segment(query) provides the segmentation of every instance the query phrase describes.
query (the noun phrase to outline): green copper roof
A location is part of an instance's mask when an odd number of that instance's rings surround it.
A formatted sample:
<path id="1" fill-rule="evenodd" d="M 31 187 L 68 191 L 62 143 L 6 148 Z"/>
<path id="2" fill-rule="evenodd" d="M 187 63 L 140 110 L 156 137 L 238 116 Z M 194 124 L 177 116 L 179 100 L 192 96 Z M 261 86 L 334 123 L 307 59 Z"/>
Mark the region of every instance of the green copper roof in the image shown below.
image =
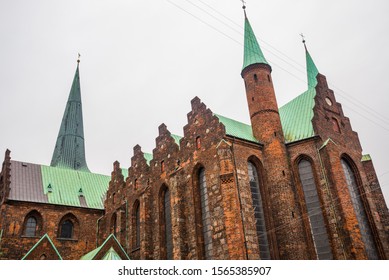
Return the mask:
<path id="1" fill-rule="evenodd" d="M 125 256 L 128 261 L 130 259 L 126 252 L 125 251 L 116 238 L 113 234 L 110 234 L 107 238 L 103 243 L 103 244 L 81 257 L 81 260 L 94 260 L 97 254 L 101 251 L 104 246 L 110 239 L 114 239 L 114 241 L 118 246 L 118 247 L 122 252 Z M 110 248 L 102 258 L 102 260 L 121 260 L 121 258 L 118 254 L 113 248 L 112 245 Z"/>
<path id="2" fill-rule="evenodd" d="M 51 166 L 55 167 L 70 168 L 68 169 L 89 171 L 86 161 L 85 154 L 83 124 L 82 111 L 81 96 L 79 72 L 78 64 L 77 67 L 70 92 L 60 128 L 51 162 Z"/>
<path id="3" fill-rule="evenodd" d="M 47 233 L 46 234 L 42 236 L 42 237 L 27 253 L 22 259 L 23 260 L 25 260 L 31 252 L 33 252 L 38 245 L 43 242 L 44 239 L 47 239 L 57 255 L 58 255 L 59 259 L 62 260 L 62 258 L 56 247 L 50 238 Z"/>
<path id="4" fill-rule="evenodd" d="M 110 176 L 101 175 L 83 171 L 79 171 L 68 169 L 51 167 L 42 165 L 41 169 L 43 189 L 44 194 L 47 195 L 48 203 L 98 209 L 104 209 L 103 202 L 103 198 L 107 191 L 110 179 Z M 79 191 L 81 187 L 83 197 L 81 199 Z M 47 186 L 51 185 L 50 192 Z"/>
<path id="5" fill-rule="evenodd" d="M 315 88 L 310 88 L 305 92 L 292 100 L 280 108 L 279 107 L 279 111 L 280 117 L 286 143 L 287 142 L 291 142 L 307 138 L 314 136 L 314 132 L 312 123 L 313 113 L 313 108 L 315 104 L 314 99 L 316 93 Z"/>
<path id="6" fill-rule="evenodd" d="M 153 159 L 153 155 L 149 153 L 144 153 L 144 158 L 145 158 L 148 165 L 150 165 L 150 161 Z"/>
<path id="7" fill-rule="evenodd" d="M 245 140 L 258 143 L 258 141 L 253 135 L 253 134 L 251 126 L 223 116 L 215 114 L 215 115 L 224 126 L 225 126 L 226 130 L 226 134 L 235 137 Z"/>
<path id="8" fill-rule="evenodd" d="M 112 246 L 103 257 L 102 260 L 122 260 L 120 256 L 118 254 L 113 248 Z"/>
<path id="9" fill-rule="evenodd" d="M 306 47 L 305 46 L 306 54 L 306 64 L 307 72 L 308 88 L 312 88 L 316 87 L 317 83 L 317 79 L 316 78 L 319 73 L 319 72 L 311 56 Z"/>
<path id="10" fill-rule="evenodd" d="M 171 135 L 171 136 L 174 140 L 177 145 L 179 146 L 180 144 L 180 139 L 183 137 L 178 135 L 172 134 Z"/>
<path id="11" fill-rule="evenodd" d="M 261 63 L 268 64 L 262 52 L 251 26 L 246 14 L 245 15 L 245 21 L 244 42 L 244 60 L 242 70 L 246 68 L 248 66 L 257 63 Z"/>
<path id="12" fill-rule="evenodd" d="M 365 154 L 367 155 L 363 155 L 361 160 L 362 162 L 367 161 L 371 161 L 372 160 L 370 154 Z"/>

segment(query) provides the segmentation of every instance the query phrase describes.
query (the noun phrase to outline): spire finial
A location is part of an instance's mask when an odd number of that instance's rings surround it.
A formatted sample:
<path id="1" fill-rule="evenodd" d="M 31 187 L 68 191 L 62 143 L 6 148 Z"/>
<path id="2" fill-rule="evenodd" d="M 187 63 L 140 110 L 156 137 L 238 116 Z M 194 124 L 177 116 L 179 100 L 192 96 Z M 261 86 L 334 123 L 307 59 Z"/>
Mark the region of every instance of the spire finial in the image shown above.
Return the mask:
<path id="1" fill-rule="evenodd" d="M 300 33 L 300 35 L 302 38 L 302 43 L 303 43 L 306 50 L 307 50 L 306 44 L 304 43 L 306 43 L 304 34 L 302 33 Z"/>
<path id="2" fill-rule="evenodd" d="M 79 65 L 80 61 L 80 57 L 81 57 L 80 53 L 78 53 L 78 57 L 77 62 Z"/>
<path id="3" fill-rule="evenodd" d="M 242 4 L 242 9 L 244 10 L 244 14 L 247 19 L 246 10 L 246 1 L 242 0 L 241 0 Z"/>

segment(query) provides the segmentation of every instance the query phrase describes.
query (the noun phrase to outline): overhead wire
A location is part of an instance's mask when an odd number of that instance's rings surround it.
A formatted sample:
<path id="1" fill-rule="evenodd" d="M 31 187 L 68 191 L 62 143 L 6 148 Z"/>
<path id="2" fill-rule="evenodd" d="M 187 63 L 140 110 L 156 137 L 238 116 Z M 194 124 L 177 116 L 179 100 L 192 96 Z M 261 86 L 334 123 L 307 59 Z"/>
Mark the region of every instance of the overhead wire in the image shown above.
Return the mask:
<path id="1" fill-rule="evenodd" d="M 371 108 L 365 104 L 361 105 L 362 103 L 354 97 L 351 98 L 351 95 L 337 87 L 337 86 L 331 83 L 330 85 L 342 93 L 337 92 L 337 95 L 347 100 L 355 106 L 369 114 L 374 114 L 373 118 L 377 119 L 381 122 L 389 126 L 389 119 L 375 110 Z M 196 19 L 214 30 L 238 44 L 244 46 L 241 42 L 224 32 L 187 10 L 170 0 L 165 0 Z M 232 26 L 217 18 L 212 14 L 203 8 L 189 0 L 185 0 L 190 4 L 213 18 L 222 24 L 241 35 L 245 35 L 243 33 L 237 30 Z M 221 13 L 204 1 L 198 0 L 200 2 L 205 5 L 213 11 L 219 15 L 233 23 L 240 28 L 243 29 L 242 26 Z M 364 115 L 359 111 L 356 111 L 350 108 L 347 104 L 346 107 L 367 120 L 388 131 L 389 131 L 389 128 L 388 128 L 369 118 Z M 273 61 L 269 60 L 271 64 L 279 68 L 303 83 L 307 82 L 278 64 Z M 301 73 L 305 73 L 296 67 L 291 63 L 287 61 L 267 48 L 263 48 L 278 58 Z M 263 40 L 259 40 L 263 42 L 268 45 L 273 49 L 284 56 L 295 64 L 301 67 L 301 65 L 285 54 L 273 46 Z"/>

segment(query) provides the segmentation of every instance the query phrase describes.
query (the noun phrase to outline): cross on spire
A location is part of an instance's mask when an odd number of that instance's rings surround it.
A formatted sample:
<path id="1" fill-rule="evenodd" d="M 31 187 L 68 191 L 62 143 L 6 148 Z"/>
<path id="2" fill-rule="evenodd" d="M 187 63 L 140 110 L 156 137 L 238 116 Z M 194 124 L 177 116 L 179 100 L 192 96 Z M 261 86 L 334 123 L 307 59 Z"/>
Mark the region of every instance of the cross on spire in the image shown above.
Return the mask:
<path id="1" fill-rule="evenodd" d="M 302 41 L 305 45 L 305 37 L 303 33 L 300 33 L 300 36 L 302 37 Z"/>
<path id="2" fill-rule="evenodd" d="M 246 7 L 246 1 L 242 0 L 241 1 L 243 6 L 242 7 L 244 10 Z"/>

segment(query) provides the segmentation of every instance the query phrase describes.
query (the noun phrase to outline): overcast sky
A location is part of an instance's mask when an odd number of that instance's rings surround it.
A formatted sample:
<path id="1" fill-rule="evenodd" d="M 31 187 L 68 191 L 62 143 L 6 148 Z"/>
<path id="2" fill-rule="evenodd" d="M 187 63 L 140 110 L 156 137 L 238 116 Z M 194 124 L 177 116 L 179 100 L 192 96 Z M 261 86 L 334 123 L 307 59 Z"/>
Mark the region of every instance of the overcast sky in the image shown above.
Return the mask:
<path id="1" fill-rule="evenodd" d="M 139 144 L 144 152 L 151 152 L 154 147 L 159 125 L 164 122 L 172 133 L 182 135 L 191 99 L 197 96 L 214 112 L 249 124 L 249 118 L 243 81 L 240 76 L 243 54 L 243 14 L 240 0 L 180 0 L 104 1 L 0 0 L 0 152 L 10 149 L 12 158 L 16 160 L 49 165 L 76 67 L 77 53 L 81 54 L 80 73 L 87 161 L 91 171 L 108 175 L 112 170 L 112 163 L 118 159 L 123 167 L 129 167 L 134 145 Z M 247 0 L 247 13 L 265 56 L 274 69 L 272 73 L 279 107 L 306 90 L 305 54 L 299 33 L 305 34 L 309 50 L 320 72 L 325 75 L 345 113 L 351 120 L 352 128 L 358 132 L 364 152 L 371 154 L 387 201 L 389 201 L 389 167 L 387 160 L 389 153 L 389 86 L 387 73 L 389 64 L 389 0 L 362 1 L 358 0 L 299 0 L 291 1 L 273 0 L 253 1 Z"/>

